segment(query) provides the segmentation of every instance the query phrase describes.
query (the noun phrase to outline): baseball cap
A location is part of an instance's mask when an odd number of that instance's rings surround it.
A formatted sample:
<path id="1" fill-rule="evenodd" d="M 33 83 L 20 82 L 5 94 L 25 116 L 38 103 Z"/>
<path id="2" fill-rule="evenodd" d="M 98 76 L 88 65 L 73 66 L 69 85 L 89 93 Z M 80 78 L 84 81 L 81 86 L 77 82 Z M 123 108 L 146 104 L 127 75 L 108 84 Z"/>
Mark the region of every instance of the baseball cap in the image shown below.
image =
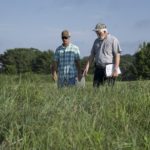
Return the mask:
<path id="1" fill-rule="evenodd" d="M 92 30 L 95 31 L 99 31 L 105 29 L 107 30 L 106 25 L 101 23 L 98 23 L 95 28 L 95 29 Z"/>
<path id="2" fill-rule="evenodd" d="M 70 32 L 68 30 L 64 30 L 63 32 L 62 30 L 62 37 L 70 37 Z"/>

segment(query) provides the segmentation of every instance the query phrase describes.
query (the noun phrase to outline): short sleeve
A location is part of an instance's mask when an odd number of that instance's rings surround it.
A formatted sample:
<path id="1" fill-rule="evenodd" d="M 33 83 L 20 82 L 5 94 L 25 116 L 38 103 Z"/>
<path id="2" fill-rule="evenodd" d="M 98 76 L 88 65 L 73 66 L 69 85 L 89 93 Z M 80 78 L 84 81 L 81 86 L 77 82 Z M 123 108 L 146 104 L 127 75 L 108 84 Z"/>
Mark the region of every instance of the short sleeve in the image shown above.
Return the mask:
<path id="1" fill-rule="evenodd" d="M 91 50 L 91 54 L 95 55 L 96 53 L 95 45 L 96 41 L 95 40 Z"/>
<path id="2" fill-rule="evenodd" d="M 76 47 L 75 52 L 75 60 L 79 60 L 80 58 L 80 52 L 78 47 Z"/>
<path id="3" fill-rule="evenodd" d="M 56 49 L 54 56 L 54 61 L 58 62 L 59 56 L 58 49 Z"/>
<path id="4" fill-rule="evenodd" d="M 113 42 L 113 52 L 114 54 L 121 53 L 122 50 L 121 49 L 119 43 L 119 41 L 115 38 Z"/>

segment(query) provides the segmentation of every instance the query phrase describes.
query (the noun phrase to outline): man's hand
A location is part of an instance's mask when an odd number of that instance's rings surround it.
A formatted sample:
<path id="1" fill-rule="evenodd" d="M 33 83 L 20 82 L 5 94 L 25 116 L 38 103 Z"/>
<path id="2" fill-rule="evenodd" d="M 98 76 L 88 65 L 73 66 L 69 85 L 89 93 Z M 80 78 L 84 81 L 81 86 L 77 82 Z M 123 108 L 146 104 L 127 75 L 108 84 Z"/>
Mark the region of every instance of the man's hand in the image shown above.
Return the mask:
<path id="1" fill-rule="evenodd" d="M 86 67 L 83 73 L 83 76 L 86 76 L 88 73 L 89 67 Z"/>
<path id="2" fill-rule="evenodd" d="M 53 75 L 53 79 L 56 83 L 57 79 L 57 74 L 55 72 Z"/>
<path id="3" fill-rule="evenodd" d="M 117 69 L 113 69 L 115 70 L 113 71 L 111 77 L 117 77 L 118 75 Z"/>
<path id="4" fill-rule="evenodd" d="M 57 79 L 57 74 L 58 62 L 54 61 L 54 68 L 53 75 L 53 79 L 56 83 Z"/>
<path id="5" fill-rule="evenodd" d="M 88 73 L 89 68 L 94 58 L 94 54 L 91 54 L 88 59 L 88 61 L 85 69 L 83 73 L 83 76 L 87 75 Z"/>

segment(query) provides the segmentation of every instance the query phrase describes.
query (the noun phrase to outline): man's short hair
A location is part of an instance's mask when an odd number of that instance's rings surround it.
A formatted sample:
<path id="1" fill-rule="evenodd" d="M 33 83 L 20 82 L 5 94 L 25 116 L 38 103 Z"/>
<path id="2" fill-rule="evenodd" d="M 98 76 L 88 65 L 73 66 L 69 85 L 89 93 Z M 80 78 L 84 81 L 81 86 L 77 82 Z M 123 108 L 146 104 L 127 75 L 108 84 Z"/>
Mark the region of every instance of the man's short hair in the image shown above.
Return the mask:
<path id="1" fill-rule="evenodd" d="M 67 30 L 62 31 L 62 35 L 61 33 L 62 37 L 70 37 L 71 36 L 69 31 Z"/>

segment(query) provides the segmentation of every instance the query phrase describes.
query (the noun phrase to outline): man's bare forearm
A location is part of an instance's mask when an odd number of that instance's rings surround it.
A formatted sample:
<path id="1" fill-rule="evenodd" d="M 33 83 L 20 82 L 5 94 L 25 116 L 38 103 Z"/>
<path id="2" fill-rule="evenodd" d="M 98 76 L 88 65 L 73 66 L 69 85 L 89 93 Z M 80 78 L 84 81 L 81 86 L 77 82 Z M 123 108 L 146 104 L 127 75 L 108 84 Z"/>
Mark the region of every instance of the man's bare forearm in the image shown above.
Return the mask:
<path id="1" fill-rule="evenodd" d="M 83 76 L 87 75 L 88 73 L 89 68 L 94 58 L 94 54 L 91 54 L 88 59 L 85 69 L 83 73 Z"/>
<path id="2" fill-rule="evenodd" d="M 115 57 L 115 68 L 117 69 L 119 67 L 120 59 L 120 53 L 117 53 Z"/>
<path id="3" fill-rule="evenodd" d="M 53 61 L 55 62 L 54 63 L 53 68 L 54 66 L 53 75 L 53 79 L 56 83 L 57 79 L 57 74 L 58 62 Z"/>
<path id="4" fill-rule="evenodd" d="M 77 64 L 78 72 L 79 76 L 81 73 L 81 61 L 79 60 L 77 60 Z"/>
<path id="5" fill-rule="evenodd" d="M 53 75 L 57 75 L 56 74 L 58 67 L 58 62 L 55 62 L 54 60 L 53 68 L 54 66 Z"/>
<path id="6" fill-rule="evenodd" d="M 91 64 L 92 63 L 94 58 L 94 54 L 91 54 L 88 59 L 88 61 L 86 67 L 87 68 L 89 68 Z"/>

